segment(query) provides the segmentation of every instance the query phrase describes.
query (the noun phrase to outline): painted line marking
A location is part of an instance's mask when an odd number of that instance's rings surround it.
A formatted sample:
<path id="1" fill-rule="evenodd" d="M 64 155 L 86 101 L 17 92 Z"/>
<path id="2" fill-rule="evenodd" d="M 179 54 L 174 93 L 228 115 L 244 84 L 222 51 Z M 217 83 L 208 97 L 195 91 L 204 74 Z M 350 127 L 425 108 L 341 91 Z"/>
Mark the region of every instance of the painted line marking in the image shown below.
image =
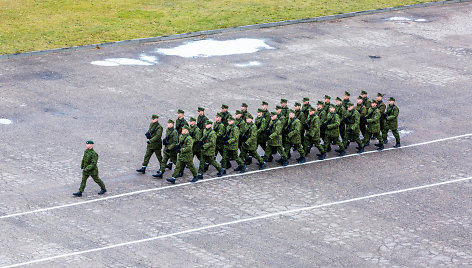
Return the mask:
<path id="1" fill-rule="evenodd" d="M 439 139 L 403 146 L 400 148 L 388 148 L 381 151 L 374 150 L 365 152 L 361 154 L 352 154 L 341 157 L 335 157 L 319 160 L 308 161 L 302 164 L 294 164 L 283 167 L 284 166 L 280 166 L 259 170 L 249 171 L 242 174 L 238 173 L 228 175 L 221 177 L 215 177 L 202 180 L 195 183 L 202 183 L 227 178 L 253 174 L 257 173 L 270 171 L 285 168 L 294 167 L 339 159 L 364 155 L 372 153 L 378 153 L 393 150 L 398 150 L 420 146 L 446 141 L 467 137 L 472 136 L 472 133 L 462 135 Z M 101 198 L 62 205 L 22 212 L 0 216 L 0 219 L 5 219 L 15 217 L 58 209 L 82 205 L 119 198 L 134 195 L 150 192 L 186 186 L 195 184 L 193 183 L 187 182 L 178 184 L 141 190 L 120 194 L 105 197 Z"/>
<path id="2" fill-rule="evenodd" d="M 467 181 L 472 179 L 472 177 L 468 177 L 447 181 L 397 190 L 391 191 L 360 197 L 344 200 L 327 203 L 308 207 L 282 211 L 249 218 L 231 221 L 218 224 L 205 226 L 187 230 L 153 237 L 116 244 L 103 247 L 80 251 L 34 260 L 31 261 L 4 266 L 1 268 L 15 267 L 63 258 L 73 256 L 116 248 L 166 238 L 207 230 L 230 225 L 259 220 L 277 216 L 311 210 L 326 207 L 343 204 L 379 197 L 407 192 L 439 186 L 449 184 Z"/>

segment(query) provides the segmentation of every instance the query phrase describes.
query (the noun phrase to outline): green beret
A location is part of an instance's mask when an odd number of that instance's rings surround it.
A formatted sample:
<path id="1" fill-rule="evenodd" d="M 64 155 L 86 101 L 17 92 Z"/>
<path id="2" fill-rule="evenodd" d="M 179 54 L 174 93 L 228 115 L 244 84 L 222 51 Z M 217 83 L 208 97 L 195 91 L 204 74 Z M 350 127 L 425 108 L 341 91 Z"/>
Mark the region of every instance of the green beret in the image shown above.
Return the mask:
<path id="1" fill-rule="evenodd" d="M 331 99 L 331 97 L 327 95 L 326 96 L 325 94 L 324 99 Z"/>
<path id="2" fill-rule="evenodd" d="M 291 110 L 290 108 L 289 113 L 295 113 L 295 112 L 292 108 Z"/>
<path id="3" fill-rule="evenodd" d="M 257 112 L 260 113 L 262 113 L 266 110 L 261 109 L 263 108 L 258 108 Z"/>
<path id="4" fill-rule="evenodd" d="M 241 106 L 242 107 L 246 107 L 247 109 L 248 105 L 246 103 L 242 103 Z"/>
<path id="5" fill-rule="evenodd" d="M 188 125 L 185 126 L 181 129 L 185 129 L 189 131 L 191 130 L 190 126 L 186 126 Z"/>
<path id="6" fill-rule="evenodd" d="M 335 108 L 335 105 L 334 104 L 330 104 L 329 107 L 330 108 Z"/>
<path id="7" fill-rule="evenodd" d="M 285 99 L 281 99 L 280 103 L 286 103 L 289 102 Z"/>
<path id="8" fill-rule="evenodd" d="M 363 99 L 362 96 L 358 96 L 357 99 Z"/>
<path id="9" fill-rule="evenodd" d="M 324 102 L 323 101 L 319 101 L 318 100 L 317 105 L 324 105 Z"/>
<path id="10" fill-rule="evenodd" d="M 152 119 L 157 119 L 160 117 L 157 115 L 153 114 L 152 117 Z"/>
<path id="11" fill-rule="evenodd" d="M 311 100 L 307 97 L 304 97 L 303 100 L 303 102 L 308 101 L 309 101 Z"/>
<path id="12" fill-rule="evenodd" d="M 179 113 L 184 114 L 184 111 L 180 109 L 178 111 L 179 114 L 181 114 Z"/>
<path id="13" fill-rule="evenodd" d="M 250 114 L 249 114 L 245 117 L 248 118 L 253 119 L 253 116 Z"/>
<path id="14" fill-rule="evenodd" d="M 279 105 L 276 105 L 276 110 L 282 109 L 283 108 Z"/>
<path id="15" fill-rule="evenodd" d="M 301 103 L 297 102 L 296 101 L 294 106 L 296 106 L 294 107 L 301 106 Z"/>
<path id="16" fill-rule="evenodd" d="M 242 114 L 244 113 L 240 110 L 236 110 L 235 114 Z"/>
<path id="17" fill-rule="evenodd" d="M 350 96 L 350 93 L 346 91 L 344 93 L 345 96 Z"/>
<path id="18" fill-rule="evenodd" d="M 169 118 L 168 123 L 170 123 L 174 124 L 174 121 L 170 119 Z"/>
<path id="19" fill-rule="evenodd" d="M 204 125 L 212 124 L 214 123 L 210 120 L 207 120 L 206 124 Z"/>
<path id="20" fill-rule="evenodd" d="M 198 111 L 204 111 L 206 110 L 202 107 L 198 107 Z"/>
<path id="21" fill-rule="evenodd" d="M 223 116 L 221 112 L 219 112 L 215 115 L 218 117 L 222 117 Z"/>
<path id="22" fill-rule="evenodd" d="M 271 112 L 271 116 L 277 115 L 277 113 L 275 112 Z"/>
<path id="23" fill-rule="evenodd" d="M 348 107 L 353 106 L 354 106 L 354 104 L 350 102 L 348 102 L 347 105 Z"/>
<path id="24" fill-rule="evenodd" d="M 93 144 L 95 143 L 91 140 L 89 140 L 85 142 L 87 143 L 85 144 Z"/>
<path id="25" fill-rule="evenodd" d="M 390 101 L 395 101 L 395 98 L 394 97 L 390 97 L 389 100 Z"/>
<path id="26" fill-rule="evenodd" d="M 367 92 L 363 90 L 361 91 L 361 95 L 365 95 L 363 94 L 367 95 Z"/>
<path id="27" fill-rule="evenodd" d="M 262 101 L 262 105 L 267 105 L 269 104 L 265 101 Z"/>
<path id="28" fill-rule="evenodd" d="M 190 117 L 189 121 L 192 122 L 192 121 L 196 121 L 196 118 L 192 117 Z"/>
<path id="29" fill-rule="evenodd" d="M 231 115 L 230 115 L 227 120 L 230 121 L 230 120 L 233 121 L 236 119 Z"/>
<path id="30" fill-rule="evenodd" d="M 336 97 L 337 102 L 338 101 L 342 101 L 343 100 L 339 97 Z"/>
<path id="31" fill-rule="evenodd" d="M 224 104 L 222 104 L 221 108 L 228 109 L 228 105 Z"/>
<path id="32" fill-rule="evenodd" d="M 375 99 L 373 99 L 372 101 L 371 99 L 371 103 L 379 104 L 377 103 L 379 102 Z"/>
<path id="33" fill-rule="evenodd" d="M 378 98 L 379 97 L 383 97 L 384 95 L 380 93 L 377 93 Z"/>

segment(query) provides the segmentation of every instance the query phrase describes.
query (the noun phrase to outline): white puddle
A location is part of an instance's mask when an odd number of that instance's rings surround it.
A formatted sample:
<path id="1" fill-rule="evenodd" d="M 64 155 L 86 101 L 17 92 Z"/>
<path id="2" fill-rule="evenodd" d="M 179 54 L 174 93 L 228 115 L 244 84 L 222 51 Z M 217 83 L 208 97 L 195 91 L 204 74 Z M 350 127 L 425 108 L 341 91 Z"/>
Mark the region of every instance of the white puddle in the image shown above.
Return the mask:
<path id="1" fill-rule="evenodd" d="M 13 122 L 13 121 L 8 119 L 2 118 L 0 118 L 0 124 L 6 124 L 4 125 L 12 124 Z"/>
<path id="2" fill-rule="evenodd" d="M 120 66 L 124 65 L 129 66 L 150 66 L 154 65 L 158 63 L 157 57 L 153 56 L 148 56 L 144 54 L 139 57 L 139 59 L 123 58 L 108 58 L 104 60 L 100 61 L 92 61 L 91 64 L 101 66 Z"/>
<path id="3" fill-rule="evenodd" d="M 261 65 L 261 63 L 257 61 L 249 61 L 251 62 L 241 63 L 235 64 L 235 66 L 240 67 L 246 67 L 257 66 Z"/>
<path id="4" fill-rule="evenodd" d="M 385 19 L 389 21 L 400 22 L 405 22 L 409 21 L 420 22 L 425 22 L 428 20 L 424 19 L 415 19 L 404 17 L 392 17 Z"/>
<path id="5" fill-rule="evenodd" d="M 189 42 L 174 48 L 160 48 L 156 50 L 157 53 L 174 56 L 178 56 L 187 58 L 198 57 L 227 56 L 229 55 L 255 53 L 263 49 L 274 49 L 274 48 L 266 44 L 264 40 L 247 38 L 238 38 L 240 39 L 221 41 L 209 39 Z"/>

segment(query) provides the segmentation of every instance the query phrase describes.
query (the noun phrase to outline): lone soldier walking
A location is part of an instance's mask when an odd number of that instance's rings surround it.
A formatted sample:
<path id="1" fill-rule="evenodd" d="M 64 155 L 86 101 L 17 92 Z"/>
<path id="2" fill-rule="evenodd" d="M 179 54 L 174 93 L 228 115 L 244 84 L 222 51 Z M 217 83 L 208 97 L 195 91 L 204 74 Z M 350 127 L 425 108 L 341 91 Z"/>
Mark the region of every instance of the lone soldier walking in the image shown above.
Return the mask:
<path id="1" fill-rule="evenodd" d="M 370 108 L 366 117 L 365 116 L 367 127 L 367 132 L 365 137 L 364 138 L 363 143 L 364 147 L 367 146 L 370 141 L 371 138 L 374 137 L 378 139 L 379 143 L 374 145 L 379 146 L 378 150 L 383 150 L 384 148 L 383 142 L 382 138 L 380 134 L 380 119 L 381 115 L 379 110 L 377 108 L 377 100 L 372 100 L 371 105 L 371 110 Z"/>
<path id="2" fill-rule="evenodd" d="M 387 140 L 387 135 L 389 130 L 391 130 L 396 140 L 396 144 L 395 144 L 394 148 L 398 148 L 401 147 L 400 141 L 400 137 L 398 131 L 398 118 L 399 110 L 397 106 L 395 104 L 395 98 L 391 97 L 390 96 L 389 103 L 386 113 L 386 121 L 384 130 L 382 132 L 383 135 L 382 138 L 386 144 Z"/>
<path id="3" fill-rule="evenodd" d="M 72 194 L 75 196 L 81 197 L 86 185 L 87 178 L 91 176 L 94 181 L 99 185 L 101 189 L 98 193 L 100 195 L 104 194 L 107 191 L 105 185 L 98 175 L 98 168 L 97 164 L 98 160 L 98 154 L 93 150 L 94 142 L 90 140 L 86 142 L 86 148 L 87 148 L 84 152 L 84 154 L 81 165 L 81 169 L 83 169 L 82 177 L 82 181 L 78 192 Z"/>
<path id="4" fill-rule="evenodd" d="M 160 165 L 162 161 L 162 143 L 161 139 L 163 130 L 162 126 L 158 122 L 159 115 L 152 115 L 152 121 L 149 127 L 149 129 L 145 134 L 146 138 L 148 139 L 147 143 L 146 154 L 145 154 L 141 169 L 135 171 L 145 174 L 146 168 L 152 155 L 155 154 L 158 160 Z"/>
<path id="5" fill-rule="evenodd" d="M 250 114 L 248 114 L 246 120 L 246 126 L 242 135 L 241 134 L 242 142 L 241 140 L 242 145 L 240 153 L 240 156 L 247 166 L 250 160 L 249 156 L 254 157 L 258 161 L 259 169 L 260 171 L 266 167 L 266 164 L 257 152 L 258 143 L 257 142 L 257 128 L 253 121 L 253 116 Z"/>
<path id="6" fill-rule="evenodd" d="M 213 122 L 207 119 L 206 123 L 206 127 L 203 131 L 202 137 L 199 143 L 201 150 L 201 155 L 198 172 L 198 179 L 203 179 L 203 174 L 206 170 L 205 169 L 206 162 L 214 166 L 218 172 L 216 176 L 220 177 L 227 172 L 220 166 L 215 159 L 215 155 L 217 135 L 215 130 L 212 127 Z"/>
<path id="7" fill-rule="evenodd" d="M 171 178 L 166 179 L 169 183 L 175 184 L 176 178 L 182 172 L 186 165 L 190 170 L 192 172 L 193 178 L 190 182 L 194 182 L 198 181 L 197 172 L 194 165 L 193 160 L 194 157 L 193 152 L 193 146 L 194 142 L 192 138 L 189 133 L 190 127 L 186 126 L 182 128 L 182 134 L 179 139 L 179 142 L 177 150 L 178 154 L 176 167 L 173 174 Z"/>
<path id="8" fill-rule="evenodd" d="M 343 138 L 343 144 L 346 149 L 349 145 L 351 141 L 355 141 L 358 145 L 358 149 L 357 153 L 362 153 L 363 151 L 363 146 L 359 136 L 360 126 L 359 128 L 360 119 L 360 115 L 358 111 L 354 108 L 354 104 L 352 103 L 348 103 L 347 106 L 347 112 L 346 116 L 343 121 L 344 121 L 346 129 Z"/>
<path id="9" fill-rule="evenodd" d="M 298 163 L 305 163 L 306 161 L 305 156 L 305 152 L 302 146 L 301 136 L 302 126 L 302 125 L 299 119 L 295 117 L 295 111 L 293 110 L 289 110 L 289 118 L 286 129 L 287 129 L 287 140 L 284 149 L 287 156 L 290 152 L 291 148 L 293 147 L 299 152 L 300 156 L 300 157 L 296 159 Z"/>
<path id="10" fill-rule="evenodd" d="M 172 169 L 172 164 L 177 162 L 177 152 L 175 147 L 178 142 L 178 135 L 177 131 L 174 127 L 174 121 L 169 119 L 167 125 L 166 135 L 162 142 L 164 146 L 163 157 L 158 173 L 151 176 L 158 178 L 162 178 L 166 168 Z M 169 159 L 171 162 L 167 163 Z"/>

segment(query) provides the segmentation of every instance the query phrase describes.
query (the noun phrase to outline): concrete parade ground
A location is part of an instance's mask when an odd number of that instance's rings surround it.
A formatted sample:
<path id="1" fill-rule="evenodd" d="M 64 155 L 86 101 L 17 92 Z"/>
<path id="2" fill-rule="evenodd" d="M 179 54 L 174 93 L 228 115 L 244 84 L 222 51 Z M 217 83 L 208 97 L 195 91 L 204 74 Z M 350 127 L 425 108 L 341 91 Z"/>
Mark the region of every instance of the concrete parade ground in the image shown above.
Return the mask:
<path id="1" fill-rule="evenodd" d="M 0 267 L 403 267 L 472 267 L 472 81 L 472 1 L 326 21 L 227 33 L 178 40 L 73 51 L 0 60 Z M 347 89 L 353 102 L 364 89 L 372 99 L 378 92 L 385 93 L 384 101 L 393 95 L 400 110 L 399 125 L 402 148 L 392 149 L 395 142 L 391 133 L 385 150 L 380 152 L 371 144 L 363 154 L 357 154 L 352 142 L 345 157 L 338 157 L 333 149 L 322 162 L 316 159 L 314 147 L 305 164 L 296 165 L 297 152 L 293 152 L 287 168 L 273 162 L 260 172 L 254 162 L 243 175 L 229 169 L 227 176 L 217 178 L 215 169 L 211 166 L 202 181 L 188 183 L 192 176 L 188 168 L 175 185 L 151 176 L 160 167 L 154 156 L 144 176 L 134 171 L 141 166 L 146 146 L 145 136 L 152 114 L 158 114 L 164 130 L 168 118 L 176 120 L 177 109 L 184 109 L 186 119 L 197 115 L 197 106 L 206 107 L 206 115 L 212 120 L 224 102 L 232 114 L 246 101 L 253 116 L 264 100 L 272 111 L 282 98 L 288 99 L 290 107 L 307 96 L 313 105 L 326 94 L 341 97 Z M 90 177 L 82 198 L 73 198 L 81 179 L 80 162 L 88 139 L 94 140 L 99 159 L 98 166 L 108 191 L 104 196 L 97 195 L 99 188 Z M 167 170 L 164 179 L 173 174 Z"/>

